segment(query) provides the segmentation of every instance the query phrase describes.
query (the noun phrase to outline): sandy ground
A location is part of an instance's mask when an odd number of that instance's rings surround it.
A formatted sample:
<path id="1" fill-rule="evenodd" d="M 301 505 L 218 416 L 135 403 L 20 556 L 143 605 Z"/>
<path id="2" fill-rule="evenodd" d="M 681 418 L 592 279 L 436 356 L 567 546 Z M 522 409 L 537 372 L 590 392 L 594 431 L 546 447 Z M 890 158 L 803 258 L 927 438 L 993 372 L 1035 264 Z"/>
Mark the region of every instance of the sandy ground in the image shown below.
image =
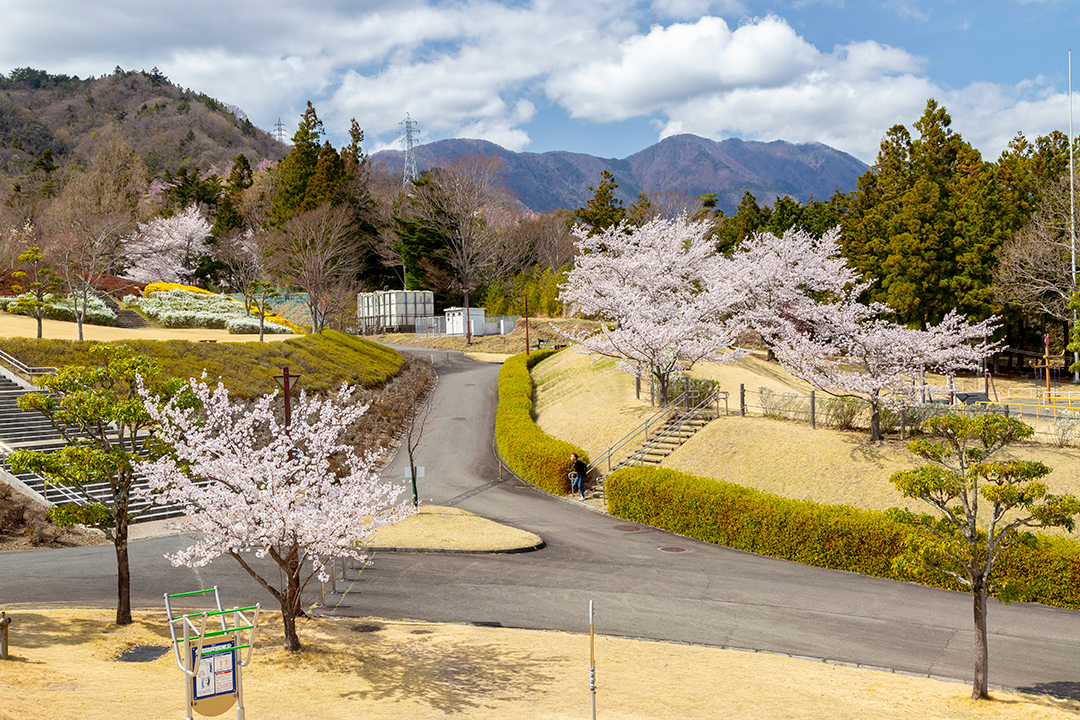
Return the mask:
<path id="1" fill-rule="evenodd" d="M 304 651 L 293 656 L 281 649 L 280 617 L 263 612 L 251 664 L 244 672 L 245 710 L 251 720 L 447 718 L 588 718 L 590 713 L 588 610 L 582 607 L 582 635 L 376 619 L 308 619 L 298 624 Z M 1074 718 L 1080 715 L 1080 703 L 995 691 L 990 702 L 972 703 L 966 685 L 757 653 L 612 638 L 598 635 L 595 640 L 597 717 L 631 720 L 687 718 L 742 720 L 766 718 L 906 719 Z M 107 609 L 12 609 L 10 661 L 0 663 L 0 720 L 183 718 L 183 678 L 171 650 L 151 663 L 115 662 L 119 655 L 139 645 L 172 646 L 163 610 L 136 612 L 134 625 L 116 628 Z M 596 628 L 602 634 L 603 608 L 597 607 Z"/>
<path id="2" fill-rule="evenodd" d="M 239 342 L 258 341 L 258 334 L 248 335 L 233 335 L 224 330 L 198 329 L 166 329 L 154 328 L 128 329 L 85 324 L 83 328 L 84 340 L 108 341 L 135 338 L 157 340 L 214 340 L 222 342 Z M 29 317 L 0 312 L 0 336 L 11 337 L 37 337 L 37 321 Z M 42 337 L 48 339 L 78 340 L 77 323 L 48 320 L 43 320 Z M 263 337 L 268 341 L 286 340 L 296 335 L 267 335 Z"/>

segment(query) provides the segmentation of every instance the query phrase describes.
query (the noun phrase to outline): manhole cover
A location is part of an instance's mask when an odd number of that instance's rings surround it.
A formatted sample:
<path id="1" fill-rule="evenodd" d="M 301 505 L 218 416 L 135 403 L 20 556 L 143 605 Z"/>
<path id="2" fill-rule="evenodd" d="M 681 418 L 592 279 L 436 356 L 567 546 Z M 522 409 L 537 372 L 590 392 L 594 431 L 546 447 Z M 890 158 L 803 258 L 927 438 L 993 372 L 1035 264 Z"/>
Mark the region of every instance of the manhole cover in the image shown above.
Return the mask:
<path id="1" fill-rule="evenodd" d="M 150 662 L 161 657 L 169 652 L 169 647 L 165 646 L 141 646 L 130 649 L 115 659 L 119 662 Z"/>
<path id="2" fill-rule="evenodd" d="M 382 629 L 381 627 L 373 625 L 358 625 L 350 628 L 353 632 L 364 633 L 376 632 Z"/>
<path id="3" fill-rule="evenodd" d="M 660 547 L 659 550 L 665 552 L 674 553 L 687 552 L 686 548 L 675 546 L 668 546 L 664 547 Z"/>
<path id="4" fill-rule="evenodd" d="M 410 634 L 417 635 L 422 635 L 431 634 L 434 632 L 431 630 L 427 630 L 419 629 L 410 631 Z"/>
<path id="5" fill-rule="evenodd" d="M 634 525 L 625 524 L 621 525 L 614 526 L 614 529 L 621 531 L 628 532 L 642 532 L 644 528 Z"/>

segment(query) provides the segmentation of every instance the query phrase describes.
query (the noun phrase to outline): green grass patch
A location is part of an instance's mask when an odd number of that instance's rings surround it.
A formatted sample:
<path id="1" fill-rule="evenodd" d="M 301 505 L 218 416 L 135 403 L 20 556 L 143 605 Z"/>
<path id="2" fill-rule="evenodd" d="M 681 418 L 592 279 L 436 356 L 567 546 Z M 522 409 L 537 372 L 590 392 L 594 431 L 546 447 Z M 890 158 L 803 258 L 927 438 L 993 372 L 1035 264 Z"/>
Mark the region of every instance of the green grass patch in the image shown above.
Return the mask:
<path id="1" fill-rule="evenodd" d="M 262 343 L 195 342 L 182 340 L 127 340 L 122 342 L 138 353 L 152 357 L 170 377 L 199 378 L 205 372 L 210 383 L 222 382 L 232 395 L 241 398 L 252 398 L 272 392 L 279 387 L 273 376 L 280 374 L 283 365 L 300 374 L 299 388 L 310 393 L 324 393 L 336 390 L 343 382 L 370 387 L 378 386 L 394 377 L 405 363 L 402 356 L 390 348 L 332 330 L 278 342 Z M 88 349 L 97 342 L 22 338 L 0 338 L 0 348 L 29 366 L 94 365 L 98 359 Z"/>

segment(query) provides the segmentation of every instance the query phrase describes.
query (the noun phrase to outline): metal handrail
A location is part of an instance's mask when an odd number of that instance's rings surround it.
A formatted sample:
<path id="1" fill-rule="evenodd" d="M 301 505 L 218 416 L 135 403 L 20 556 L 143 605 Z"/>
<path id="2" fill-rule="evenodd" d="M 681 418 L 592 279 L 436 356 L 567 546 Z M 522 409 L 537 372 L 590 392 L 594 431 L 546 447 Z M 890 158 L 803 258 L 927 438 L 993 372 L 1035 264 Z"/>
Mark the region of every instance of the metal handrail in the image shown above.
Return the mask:
<path id="1" fill-rule="evenodd" d="M 32 384 L 35 376 L 58 372 L 58 368 L 54 367 L 29 367 L 20 361 L 4 351 L 0 350 L 0 360 L 10 365 L 12 369 L 28 378 Z"/>
<path id="2" fill-rule="evenodd" d="M 683 425 L 699 415 L 707 407 L 711 405 L 722 396 L 728 396 L 727 391 L 717 390 L 707 398 L 675 420 L 669 423 L 666 429 L 650 440 L 616 466 L 615 471 L 631 463 L 636 462 L 642 457 L 676 432 L 682 429 Z"/>
<path id="3" fill-rule="evenodd" d="M 608 464 L 608 473 L 612 472 L 610 461 L 614 453 L 630 443 L 633 438 L 643 431 L 647 434 L 649 425 L 662 415 L 668 415 L 672 407 L 682 403 L 689 394 L 685 391 L 676 398 L 670 401 L 647 419 L 621 438 L 604 453 L 590 463 L 587 468 L 587 474 L 597 468 L 605 459 Z"/>

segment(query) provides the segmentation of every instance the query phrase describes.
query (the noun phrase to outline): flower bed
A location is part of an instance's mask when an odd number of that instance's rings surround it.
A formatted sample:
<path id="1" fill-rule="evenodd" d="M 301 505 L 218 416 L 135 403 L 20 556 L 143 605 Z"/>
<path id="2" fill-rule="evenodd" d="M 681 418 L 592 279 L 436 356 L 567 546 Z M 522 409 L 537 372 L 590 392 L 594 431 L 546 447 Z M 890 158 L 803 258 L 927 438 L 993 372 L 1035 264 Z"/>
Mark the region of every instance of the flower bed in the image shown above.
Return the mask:
<path id="1" fill-rule="evenodd" d="M 166 290 L 153 290 L 167 284 L 157 283 L 148 286 L 145 297 L 128 296 L 123 299 L 125 304 L 139 309 L 147 318 L 166 328 L 194 328 L 225 329 L 234 334 L 258 333 L 258 318 L 251 315 L 243 304 L 225 296 L 213 294 L 206 291 L 176 287 Z M 291 333 L 295 331 L 279 318 L 268 318 L 264 325 L 264 332 L 274 334 Z"/>

